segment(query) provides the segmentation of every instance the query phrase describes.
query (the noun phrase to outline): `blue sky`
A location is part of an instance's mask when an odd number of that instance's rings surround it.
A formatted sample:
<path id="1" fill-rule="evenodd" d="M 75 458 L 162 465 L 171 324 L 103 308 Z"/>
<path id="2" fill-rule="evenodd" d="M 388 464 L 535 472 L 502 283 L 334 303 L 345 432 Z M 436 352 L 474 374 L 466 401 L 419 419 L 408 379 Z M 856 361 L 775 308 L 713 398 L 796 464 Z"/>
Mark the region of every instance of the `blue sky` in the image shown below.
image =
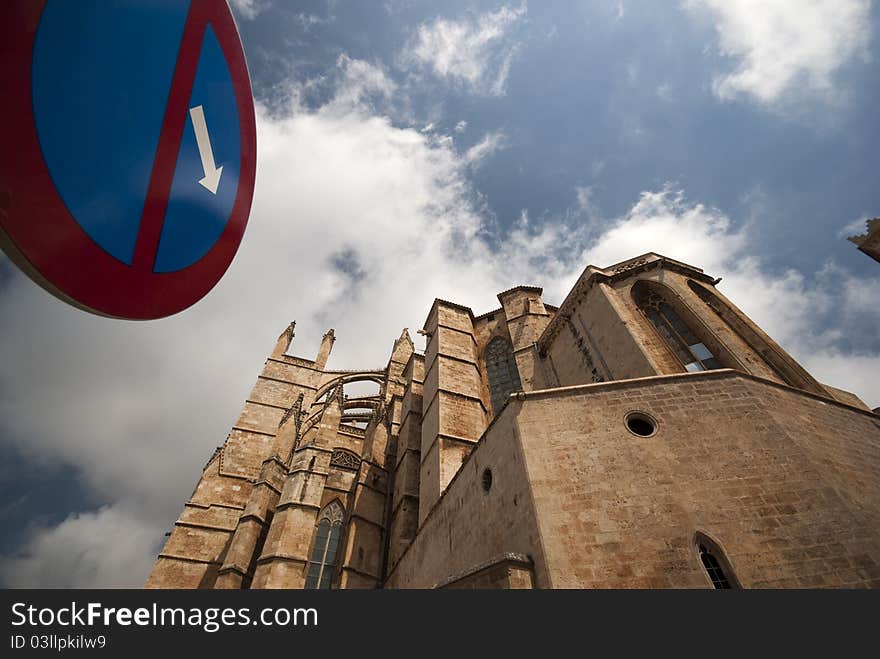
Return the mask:
<path id="1" fill-rule="evenodd" d="M 880 8 L 868 0 L 769 1 L 734 0 L 472 3 L 234 0 L 233 5 L 252 76 L 258 115 L 258 172 L 252 217 L 239 254 L 219 286 L 192 309 L 160 322 L 130 323 L 93 317 L 58 302 L 0 260 L 0 442 L 5 467 L 0 473 L 2 538 L 0 576 L 7 586 L 139 586 L 213 448 L 223 442 L 274 340 L 292 318 L 298 321 L 292 352 L 311 358 L 326 327 L 336 328 L 332 368 L 382 366 L 401 327 L 420 328 L 434 297 L 456 300 L 481 313 L 496 306 L 495 293 L 517 284 L 543 285 L 545 301 L 558 304 L 586 264 L 605 266 L 652 249 L 724 278 L 719 287 L 822 381 L 857 393 L 871 406 L 880 405 L 880 267 L 844 239 L 863 230 L 865 219 L 880 215 L 877 38 Z"/>

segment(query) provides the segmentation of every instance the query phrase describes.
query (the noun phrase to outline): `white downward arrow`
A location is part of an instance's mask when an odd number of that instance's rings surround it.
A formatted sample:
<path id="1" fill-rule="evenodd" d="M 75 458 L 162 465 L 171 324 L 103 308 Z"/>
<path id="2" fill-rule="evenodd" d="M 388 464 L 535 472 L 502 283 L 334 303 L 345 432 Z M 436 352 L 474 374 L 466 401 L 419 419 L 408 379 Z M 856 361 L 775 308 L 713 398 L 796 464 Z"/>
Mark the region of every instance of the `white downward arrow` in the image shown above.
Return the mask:
<path id="1" fill-rule="evenodd" d="M 193 125 L 196 139 L 205 176 L 198 182 L 212 193 L 216 195 L 223 167 L 216 168 L 210 140 L 204 116 L 203 107 L 199 105 L 189 109 Z"/>

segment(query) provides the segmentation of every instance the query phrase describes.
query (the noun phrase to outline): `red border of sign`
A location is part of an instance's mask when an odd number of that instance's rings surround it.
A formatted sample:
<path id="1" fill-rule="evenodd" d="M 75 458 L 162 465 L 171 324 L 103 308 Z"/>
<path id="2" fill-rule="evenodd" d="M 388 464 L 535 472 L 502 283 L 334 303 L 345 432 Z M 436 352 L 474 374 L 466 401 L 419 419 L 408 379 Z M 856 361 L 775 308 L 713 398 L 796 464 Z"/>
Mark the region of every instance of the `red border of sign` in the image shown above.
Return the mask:
<path id="1" fill-rule="evenodd" d="M 5 152 L 0 159 L 0 246 L 34 280 L 55 295 L 83 309 L 106 316 L 130 319 L 154 319 L 174 314 L 194 304 L 212 289 L 228 268 L 243 237 L 253 197 L 256 160 L 256 125 L 250 80 L 237 28 L 226 0 L 192 0 L 180 48 L 151 175 L 132 265 L 126 266 L 103 250 L 76 222 L 57 193 L 42 156 L 33 115 L 31 87 L 31 63 L 34 40 L 46 0 L 5 0 L 0 23 L 0 56 L 3 60 L 5 101 L 0 112 L 0 141 Z M 241 132 L 241 156 L 239 186 L 228 222 L 214 246 L 202 259 L 182 270 L 169 273 L 152 273 L 161 231 L 205 29 L 210 22 L 229 67 L 235 92 Z"/>

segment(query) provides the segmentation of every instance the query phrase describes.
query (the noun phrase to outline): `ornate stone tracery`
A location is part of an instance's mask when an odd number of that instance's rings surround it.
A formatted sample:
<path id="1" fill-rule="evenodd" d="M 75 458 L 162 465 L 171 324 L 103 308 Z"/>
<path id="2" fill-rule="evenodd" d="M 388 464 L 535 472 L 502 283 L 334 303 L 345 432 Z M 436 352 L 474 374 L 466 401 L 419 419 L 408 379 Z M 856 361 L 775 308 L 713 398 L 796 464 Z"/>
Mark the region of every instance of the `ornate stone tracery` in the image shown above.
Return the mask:
<path id="1" fill-rule="evenodd" d="M 344 511 L 338 500 L 334 500 L 323 509 L 317 521 L 319 525 L 324 520 L 328 521 L 331 525 L 336 524 L 341 524 L 344 519 Z"/>
<path id="2" fill-rule="evenodd" d="M 612 272 L 616 274 L 640 267 L 647 263 L 647 259 L 643 258 L 640 258 L 632 260 L 620 264 L 612 269 Z"/>
<path id="3" fill-rule="evenodd" d="M 355 453 L 344 449 L 338 448 L 333 450 L 331 458 L 330 465 L 346 469 L 359 469 L 361 460 Z"/>

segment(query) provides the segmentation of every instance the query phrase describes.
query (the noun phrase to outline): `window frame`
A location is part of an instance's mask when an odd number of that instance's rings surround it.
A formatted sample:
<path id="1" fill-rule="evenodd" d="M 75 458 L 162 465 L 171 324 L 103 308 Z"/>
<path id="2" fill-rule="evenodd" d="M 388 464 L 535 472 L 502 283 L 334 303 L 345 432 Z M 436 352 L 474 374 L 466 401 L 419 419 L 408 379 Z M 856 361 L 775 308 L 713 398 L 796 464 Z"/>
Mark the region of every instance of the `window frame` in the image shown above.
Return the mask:
<path id="1" fill-rule="evenodd" d="M 711 587 L 716 590 L 737 589 L 743 588 L 732 565 L 727 557 L 726 553 L 717 541 L 702 531 L 697 531 L 694 535 L 691 543 L 697 563 L 703 575 Z M 700 550 L 702 546 L 706 549 L 705 554 L 711 556 L 717 564 L 717 568 L 728 584 L 727 588 L 717 586 L 703 559 L 704 552 Z"/>
<path id="2" fill-rule="evenodd" d="M 636 307 L 684 369 L 688 372 L 697 372 L 714 370 L 725 368 L 723 361 L 694 327 L 676 307 L 656 282 L 640 279 L 633 284 L 630 293 Z M 676 326 L 676 320 L 696 341 L 690 342 Z M 700 357 L 696 351 L 701 346 L 708 353 L 709 357 Z"/>
<path id="3" fill-rule="evenodd" d="M 344 517 L 344 509 L 338 499 L 334 499 L 322 509 L 316 521 L 306 567 L 304 589 L 332 589 L 332 581 L 339 557 L 339 548 Z M 320 561 L 315 555 L 321 535 L 320 528 L 326 523 L 326 539 L 320 553 Z M 333 544 L 332 563 L 328 564 L 327 560 L 331 545 Z M 318 571 L 314 579 L 311 574 L 313 566 L 318 566 Z"/>

